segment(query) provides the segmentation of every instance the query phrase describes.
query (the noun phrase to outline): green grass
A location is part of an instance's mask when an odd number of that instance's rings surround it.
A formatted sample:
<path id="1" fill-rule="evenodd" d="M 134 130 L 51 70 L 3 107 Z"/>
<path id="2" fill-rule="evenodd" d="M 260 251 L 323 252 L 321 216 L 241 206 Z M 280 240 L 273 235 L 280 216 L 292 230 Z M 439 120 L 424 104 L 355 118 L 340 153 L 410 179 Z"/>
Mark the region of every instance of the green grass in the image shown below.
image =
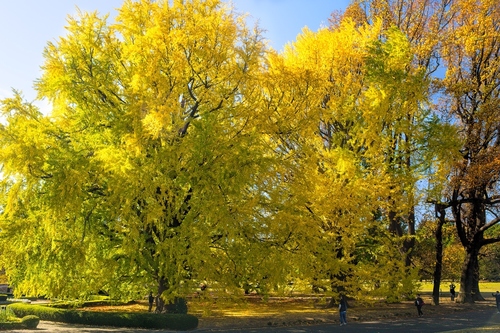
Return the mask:
<path id="1" fill-rule="evenodd" d="M 493 293 L 500 290 L 500 282 L 480 282 L 479 286 L 481 293 Z M 421 282 L 420 292 L 427 292 L 431 293 L 433 289 L 433 285 L 432 281 L 428 282 Z M 449 287 L 452 281 L 445 281 L 440 283 L 440 288 L 441 292 L 449 292 Z M 460 284 L 458 280 L 453 283 L 456 285 L 456 291 L 460 293 Z"/>

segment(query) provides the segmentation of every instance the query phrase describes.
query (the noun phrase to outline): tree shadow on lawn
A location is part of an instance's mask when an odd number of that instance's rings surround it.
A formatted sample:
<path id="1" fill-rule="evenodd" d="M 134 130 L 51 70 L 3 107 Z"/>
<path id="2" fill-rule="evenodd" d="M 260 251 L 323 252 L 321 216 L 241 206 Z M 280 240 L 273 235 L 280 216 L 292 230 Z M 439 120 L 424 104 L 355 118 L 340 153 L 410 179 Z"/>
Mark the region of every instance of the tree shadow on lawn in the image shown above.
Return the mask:
<path id="1" fill-rule="evenodd" d="M 339 317 L 337 308 L 325 308 L 325 300 L 321 301 L 317 298 L 270 298 L 266 301 L 258 297 L 254 297 L 246 302 L 237 304 L 212 300 L 191 300 L 189 312 L 199 317 L 199 328 L 210 328 L 219 329 L 228 328 L 298 326 L 302 325 L 339 324 Z M 355 322 L 394 322 L 417 318 L 417 310 L 412 301 L 405 301 L 394 304 L 379 302 L 372 305 L 362 305 L 349 300 L 348 321 Z M 422 295 L 426 304 L 423 308 L 425 318 L 439 319 L 445 321 L 457 316 L 461 317 L 463 313 L 478 312 L 478 311 L 496 314 L 495 305 L 493 299 L 473 304 L 458 304 L 453 302 L 448 298 L 442 298 L 439 306 L 431 305 L 431 295 Z"/>

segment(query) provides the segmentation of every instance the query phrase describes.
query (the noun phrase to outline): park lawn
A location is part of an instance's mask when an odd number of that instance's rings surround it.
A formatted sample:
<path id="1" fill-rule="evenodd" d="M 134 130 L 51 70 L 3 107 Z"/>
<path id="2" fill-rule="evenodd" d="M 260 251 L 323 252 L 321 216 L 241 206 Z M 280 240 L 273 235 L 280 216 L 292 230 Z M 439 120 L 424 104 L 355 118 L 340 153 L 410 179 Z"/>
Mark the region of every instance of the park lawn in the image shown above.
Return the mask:
<path id="1" fill-rule="evenodd" d="M 316 300 L 309 298 L 293 298 L 287 299 L 271 298 L 267 300 L 252 300 L 244 304 L 219 304 L 215 302 L 199 301 L 193 300 L 189 302 L 189 312 L 199 317 L 199 327 L 219 329 L 234 327 L 285 326 L 325 323 L 338 324 L 338 308 L 325 308 L 326 300 Z M 359 304 L 350 300 L 349 318 L 353 321 L 359 321 L 388 320 L 392 321 L 416 317 L 415 307 L 412 300 L 391 304 L 387 304 L 382 301 L 371 305 Z M 439 306 L 433 306 L 431 300 L 431 293 L 421 292 L 426 304 L 426 315 L 443 318 L 447 318 L 451 314 L 464 311 L 474 311 L 480 309 L 495 312 L 494 299 L 486 294 L 487 300 L 483 302 L 476 302 L 476 304 L 458 304 L 451 301 L 447 294 L 442 295 Z"/>
<path id="2" fill-rule="evenodd" d="M 231 299 L 225 301 L 218 298 L 190 298 L 188 302 L 189 313 L 199 317 L 199 327 L 206 329 L 218 329 L 243 328 L 270 326 L 275 327 L 309 325 L 323 323 L 338 324 L 338 310 L 334 308 L 326 308 L 327 300 L 315 297 L 289 297 L 285 298 L 275 297 L 264 299 L 258 296 L 251 296 L 242 301 Z M 349 313 L 349 317 L 351 321 L 398 320 L 416 317 L 415 308 L 412 300 L 392 304 L 387 304 L 381 301 L 371 305 L 361 304 L 351 300 Z M 445 318 L 458 311 L 474 311 L 480 308 L 495 312 L 494 302 L 491 295 L 485 294 L 488 299 L 484 302 L 478 302 L 474 304 L 460 304 L 452 303 L 447 293 L 443 293 L 439 306 L 431 306 L 431 292 L 422 291 L 423 298 L 427 304 L 426 315 Z M 133 304 L 118 306 L 91 307 L 95 311 L 132 311 L 147 312 L 147 303 L 144 299 Z"/>
<path id="3" fill-rule="evenodd" d="M 267 299 L 257 296 L 250 296 L 241 301 L 231 299 L 190 297 L 188 301 L 189 313 L 195 315 L 199 318 L 199 327 L 215 329 L 244 328 L 268 326 L 293 326 L 323 323 L 338 323 L 338 312 L 336 308 L 326 308 L 327 299 L 315 297 L 271 297 Z M 483 282 L 479 285 L 486 301 L 473 304 L 456 304 L 449 299 L 449 281 L 441 284 L 440 306 L 432 306 L 431 296 L 433 286 L 431 282 L 422 283 L 420 290 L 425 302 L 430 305 L 426 308 L 426 314 L 445 318 L 450 314 L 459 311 L 474 311 L 480 308 L 495 311 L 494 299 L 490 294 L 500 289 L 500 282 Z M 415 310 L 412 299 L 393 304 L 387 304 L 382 301 L 371 305 L 359 304 L 354 301 L 350 301 L 349 319 L 354 321 L 387 320 L 395 320 L 415 317 Z M 148 307 L 147 300 L 142 300 L 132 304 L 120 306 L 91 307 L 95 311 L 117 311 L 146 312 Z M 493 328 L 482 328 L 477 330 L 459 331 L 454 333 L 483 332 L 500 332 L 500 327 Z M 458 292 L 459 287 L 456 282 Z"/>
<path id="4" fill-rule="evenodd" d="M 482 294 L 486 294 L 493 293 L 500 290 L 500 282 L 494 282 L 482 281 L 479 286 Z M 420 292 L 428 293 L 432 293 L 433 285 L 432 281 L 425 281 L 421 283 Z M 449 287 L 452 281 L 445 281 L 440 284 L 440 288 L 441 292 L 449 292 Z M 459 292 L 460 287 L 460 283 L 457 281 L 453 282 L 456 286 L 456 291 Z"/>

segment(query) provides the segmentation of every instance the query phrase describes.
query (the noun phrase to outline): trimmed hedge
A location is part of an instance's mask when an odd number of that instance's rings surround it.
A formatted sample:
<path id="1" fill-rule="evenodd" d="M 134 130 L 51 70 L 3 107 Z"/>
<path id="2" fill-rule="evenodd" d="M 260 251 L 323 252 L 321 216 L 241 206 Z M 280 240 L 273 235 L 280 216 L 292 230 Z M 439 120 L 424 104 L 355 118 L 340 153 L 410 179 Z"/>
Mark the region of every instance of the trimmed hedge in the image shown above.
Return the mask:
<path id="1" fill-rule="evenodd" d="M 29 315 L 36 315 L 42 320 L 78 324 L 101 326 L 128 327 L 133 328 L 163 329 L 182 330 L 191 330 L 197 328 L 199 319 L 195 316 L 187 314 L 169 314 L 114 312 L 97 312 L 70 310 L 50 307 L 39 305 L 34 305 L 22 303 L 14 303 L 7 306 L 16 316 L 21 317 Z"/>
<path id="2" fill-rule="evenodd" d="M 34 315 L 30 315 L 23 317 L 21 320 L 21 324 L 27 328 L 28 329 L 33 329 L 37 328 L 38 325 L 40 320 L 39 317 L 38 317 Z"/>
<path id="3" fill-rule="evenodd" d="M 29 315 L 22 318 L 17 321 L 12 321 L 0 322 L 0 330 L 11 330 L 32 329 L 36 329 L 38 325 L 40 320 L 37 316 Z"/>
<path id="4" fill-rule="evenodd" d="M 65 309 L 69 309 L 83 307 L 102 306 L 119 305 L 132 304 L 133 302 L 125 302 L 113 300 L 104 300 L 92 300 L 78 301 L 80 300 L 72 301 L 60 301 L 48 303 L 43 306 Z"/>

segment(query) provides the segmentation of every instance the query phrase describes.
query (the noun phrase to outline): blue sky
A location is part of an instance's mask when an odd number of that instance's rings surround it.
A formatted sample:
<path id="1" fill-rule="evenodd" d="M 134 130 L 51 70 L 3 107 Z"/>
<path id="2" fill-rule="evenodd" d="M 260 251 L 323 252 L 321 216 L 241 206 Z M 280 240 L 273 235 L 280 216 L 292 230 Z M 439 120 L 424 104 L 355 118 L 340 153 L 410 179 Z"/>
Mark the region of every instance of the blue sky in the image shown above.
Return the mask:
<path id="1" fill-rule="evenodd" d="M 43 63 L 42 52 L 48 41 L 54 41 L 60 36 L 65 34 L 66 19 L 68 15 L 75 15 L 77 6 L 81 11 L 97 11 L 101 14 L 114 13 L 116 8 L 121 6 L 123 0 L 0 0 L 0 98 L 10 97 L 12 88 L 22 91 L 25 98 L 30 101 L 35 100 L 36 94 L 32 87 L 34 82 L 40 75 L 40 67 Z M 343 10 L 350 0 L 232 0 L 238 12 L 248 13 L 250 22 L 258 21 L 260 27 L 266 31 L 264 35 L 274 49 L 281 50 L 286 43 L 293 41 L 305 26 L 314 31 L 328 24 L 328 18 L 334 10 Z"/>

